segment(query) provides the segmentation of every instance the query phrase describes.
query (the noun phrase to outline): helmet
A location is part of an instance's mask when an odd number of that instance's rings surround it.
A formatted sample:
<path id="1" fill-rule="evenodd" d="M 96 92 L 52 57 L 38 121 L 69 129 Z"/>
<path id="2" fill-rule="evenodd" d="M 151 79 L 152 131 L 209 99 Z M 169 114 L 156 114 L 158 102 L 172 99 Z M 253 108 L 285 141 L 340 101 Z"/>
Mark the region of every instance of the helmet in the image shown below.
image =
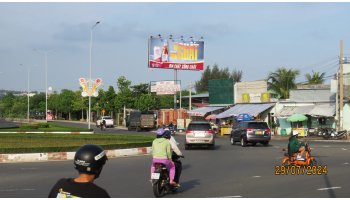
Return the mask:
<path id="1" fill-rule="evenodd" d="M 88 144 L 83 146 L 78 149 L 75 155 L 74 160 L 75 169 L 77 169 L 80 173 L 93 174 L 95 175 L 95 179 L 98 178 L 106 161 L 108 159 L 105 152 L 100 146 L 91 144 Z"/>
<path id="2" fill-rule="evenodd" d="M 171 132 L 169 130 L 165 130 L 163 134 L 163 137 L 169 139 L 171 138 Z"/>
<path id="3" fill-rule="evenodd" d="M 293 131 L 292 135 L 295 136 L 299 134 L 297 130 L 293 130 Z"/>
<path id="4" fill-rule="evenodd" d="M 163 128 L 159 128 L 156 132 L 157 133 L 157 137 L 162 137 L 163 135 L 165 130 Z"/>

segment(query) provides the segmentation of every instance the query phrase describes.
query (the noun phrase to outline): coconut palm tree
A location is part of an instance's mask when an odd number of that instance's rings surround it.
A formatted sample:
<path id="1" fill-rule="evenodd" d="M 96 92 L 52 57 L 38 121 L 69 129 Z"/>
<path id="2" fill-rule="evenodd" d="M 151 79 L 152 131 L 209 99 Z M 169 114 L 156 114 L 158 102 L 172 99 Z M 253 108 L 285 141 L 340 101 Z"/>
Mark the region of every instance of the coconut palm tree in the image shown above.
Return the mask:
<path id="1" fill-rule="evenodd" d="M 312 74 L 309 73 L 305 75 L 306 78 L 308 82 L 308 84 L 323 84 L 325 80 L 324 77 L 325 77 L 325 73 L 321 73 L 312 71 Z"/>
<path id="2" fill-rule="evenodd" d="M 280 96 L 280 98 L 284 99 L 288 99 L 289 97 L 289 93 L 290 89 L 295 89 L 296 87 L 295 80 L 296 78 L 299 74 L 299 70 L 293 69 L 287 69 L 284 67 L 279 67 L 275 72 L 271 72 L 268 76 L 268 80 L 267 78 L 269 90 L 271 90 Z"/>

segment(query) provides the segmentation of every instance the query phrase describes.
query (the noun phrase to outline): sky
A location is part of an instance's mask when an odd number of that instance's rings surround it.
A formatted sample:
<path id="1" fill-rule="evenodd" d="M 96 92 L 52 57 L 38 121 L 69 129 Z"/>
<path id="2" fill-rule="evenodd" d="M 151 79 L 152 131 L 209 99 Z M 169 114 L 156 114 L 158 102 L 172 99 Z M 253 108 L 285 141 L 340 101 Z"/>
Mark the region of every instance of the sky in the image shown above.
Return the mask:
<path id="1" fill-rule="evenodd" d="M 350 14 L 350 3 L 345 2 L 337 3 L 283 3 L 279 2 L 265 3 L 260 2 L 254 3 L 225 2 L 221 3 L 208 2 L 196 3 L 177 2 L 129 3 L 116 2 L 98 3 L 90 2 L 66 3 L 25 2 L 10 3 L 0 2 L 0 89 L 13 90 L 28 90 L 27 77 L 29 68 L 30 91 L 45 91 L 45 51 L 47 51 L 48 71 L 48 86 L 57 91 L 64 89 L 79 90 L 79 77 L 89 77 L 90 49 L 90 29 L 97 21 L 101 22 L 93 29 L 92 62 L 92 78 L 100 78 L 104 81 L 100 88 L 107 90 L 110 85 L 117 89 L 117 78 L 124 75 L 133 85 L 153 81 L 170 80 L 174 79 L 174 71 L 167 69 L 148 69 L 148 37 L 161 34 L 164 39 L 171 34 L 175 38 L 204 37 L 204 54 L 205 66 L 217 64 L 221 68 L 227 67 L 231 70 L 243 70 L 243 81 L 261 80 L 280 67 L 292 68 L 300 70 L 299 82 L 305 81 L 305 74 L 313 71 L 325 72 L 326 76 L 334 74 L 338 67 L 338 58 L 340 54 L 340 40 L 344 40 L 344 55 L 350 55 L 350 28 L 349 24 Z M 200 79 L 202 71 L 184 71 L 178 71 L 178 78 L 181 82 L 181 89 L 188 87 L 190 81 L 194 82 Z"/>

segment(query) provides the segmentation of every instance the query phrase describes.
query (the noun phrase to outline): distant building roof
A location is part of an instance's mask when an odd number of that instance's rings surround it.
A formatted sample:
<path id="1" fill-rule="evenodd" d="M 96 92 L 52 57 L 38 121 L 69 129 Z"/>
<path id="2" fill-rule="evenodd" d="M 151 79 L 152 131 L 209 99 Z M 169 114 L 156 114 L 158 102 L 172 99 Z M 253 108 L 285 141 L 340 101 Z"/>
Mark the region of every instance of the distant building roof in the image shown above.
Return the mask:
<path id="1" fill-rule="evenodd" d="M 205 93 L 201 94 L 191 95 L 191 98 L 209 98 L 209 93 Z M 182 96 L 182 98 L 189 98 L 189 96 Z"/>
<path id="2" fill-rule="evenodd" d="M 335 94 L 330 92 L 330 90 L 328 89 L 300 89 L 296 90 L 291 90 L 290 93 L 290 97 L 289 101 L 292 102 L 296 102 L 303 103 L 307 102 L 311 103 L 324 102 L 335 102 Z"/>

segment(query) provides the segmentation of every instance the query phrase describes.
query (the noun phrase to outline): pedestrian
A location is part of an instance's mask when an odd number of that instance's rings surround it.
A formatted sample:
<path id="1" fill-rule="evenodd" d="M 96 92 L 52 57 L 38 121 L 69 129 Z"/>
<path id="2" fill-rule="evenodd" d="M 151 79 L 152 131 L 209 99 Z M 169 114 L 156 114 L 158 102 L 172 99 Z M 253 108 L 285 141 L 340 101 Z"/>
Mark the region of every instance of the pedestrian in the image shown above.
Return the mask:
<path id="1" fill-rule="evenodd" d="M 74 160 L 75 169 L 79 172 L 79 176 L 75 178 L 62 178 L 54 185 L 49 194 L 48 198 L 110 198 L 109 194 L 102 188 L 93 183 L 99 176 L 102 170 L 105 163 L 108 159 L 104 150 L 99 146 L 91 144 L 83 146 L 79 148 L 75 155 Z"/>

